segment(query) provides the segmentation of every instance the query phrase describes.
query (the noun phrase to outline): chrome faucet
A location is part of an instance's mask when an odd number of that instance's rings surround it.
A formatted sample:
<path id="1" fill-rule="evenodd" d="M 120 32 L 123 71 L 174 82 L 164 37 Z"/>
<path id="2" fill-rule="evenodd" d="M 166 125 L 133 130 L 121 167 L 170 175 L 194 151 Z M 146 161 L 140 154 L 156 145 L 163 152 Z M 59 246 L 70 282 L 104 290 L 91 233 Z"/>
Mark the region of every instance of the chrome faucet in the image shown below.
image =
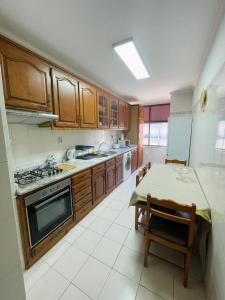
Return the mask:
<path id="1" fill-rule="evenodd" d="M 99 153 L 100 151 L 101 146 L 104 144 L 107 144 L 105 142 L 101 142 L 99 145 L 97 152 Z"/>

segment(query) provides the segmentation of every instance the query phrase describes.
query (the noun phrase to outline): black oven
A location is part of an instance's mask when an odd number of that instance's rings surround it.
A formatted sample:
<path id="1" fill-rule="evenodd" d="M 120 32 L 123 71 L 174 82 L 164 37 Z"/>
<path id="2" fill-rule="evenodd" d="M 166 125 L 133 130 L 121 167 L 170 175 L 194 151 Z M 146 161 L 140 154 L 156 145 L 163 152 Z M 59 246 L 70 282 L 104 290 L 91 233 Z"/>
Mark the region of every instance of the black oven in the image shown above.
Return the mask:
<path id="1" fill-rule="evenodd" d="M 35 246 L 39 242 L 73 215 L 72 201 L 71 190 L 71 179 L 66 179 L 56 184 L 52 185 L 26 197 L 25 199 L 26 213 L 30 243 L 31 248 Z"/>

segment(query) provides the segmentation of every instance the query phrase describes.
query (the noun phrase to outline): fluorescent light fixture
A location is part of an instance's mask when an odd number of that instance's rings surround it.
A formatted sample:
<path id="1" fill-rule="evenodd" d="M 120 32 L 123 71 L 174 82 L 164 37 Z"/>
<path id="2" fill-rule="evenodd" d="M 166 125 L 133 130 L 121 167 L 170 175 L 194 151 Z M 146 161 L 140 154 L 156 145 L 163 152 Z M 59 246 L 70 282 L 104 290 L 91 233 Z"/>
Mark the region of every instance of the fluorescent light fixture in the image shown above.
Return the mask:
<path id="1" fill-rule="evenodd" d="M 132 39 L 130 39 L 123 42 L 118 43 L 113 45 L 113 47 L 116 52 L 120 57 L 135 77 L 137 79 L 142 79 L 149 78 L 149 74 L 145 66 L 144 65 L 142 60 Z"/>

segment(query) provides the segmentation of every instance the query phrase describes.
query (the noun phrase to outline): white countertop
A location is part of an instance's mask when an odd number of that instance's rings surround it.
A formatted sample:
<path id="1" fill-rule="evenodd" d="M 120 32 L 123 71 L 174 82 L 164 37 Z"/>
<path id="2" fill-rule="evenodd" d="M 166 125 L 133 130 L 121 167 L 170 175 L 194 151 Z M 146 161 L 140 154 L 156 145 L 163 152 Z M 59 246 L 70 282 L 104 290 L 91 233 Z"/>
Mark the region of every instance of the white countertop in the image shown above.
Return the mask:
<path id="1" fill-rule="evenodd" d="M 95 158 L 88 160 L 84 160 L 78 159 L 71 161 L 69 161 L 65 162 L 74 165 L 74 168 L 68 171 L 64 171 L 61 173 L 57 175 L 55 175 L 51 177 L 47 177 L 30 184 L 24 186 L 18 185 L 16 187 L 16 194 L 19 195 L 23 195 L 30 192 L 45 186 L 49 184 L 73 175 L 82 171 L 89 168 L 106 161 L 117 156 L 121 154 L 123 154 L 133 149 L 137 148 L 137 145 L 132 145 L 129 147 L 117 149 L 111 149 L 116 152 L 118 153 L 111 155 L 110 155 L 106 157 L 101 157 Z"/>

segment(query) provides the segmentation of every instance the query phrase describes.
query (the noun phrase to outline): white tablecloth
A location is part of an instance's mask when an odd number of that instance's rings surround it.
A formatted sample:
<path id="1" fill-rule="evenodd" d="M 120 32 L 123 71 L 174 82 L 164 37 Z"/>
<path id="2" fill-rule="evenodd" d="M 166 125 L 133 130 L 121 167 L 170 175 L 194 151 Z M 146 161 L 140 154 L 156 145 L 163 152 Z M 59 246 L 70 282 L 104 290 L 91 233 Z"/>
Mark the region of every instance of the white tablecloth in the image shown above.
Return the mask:
<path id="1" fill-rule="evenodd" d="M 204 218 L 210 221 L 209 212 L 209 206 L 193 168 L 178 165 L 170 164 L 153 164 L 151 168 L 147 173 L 140 183 L 136 188 L 131 198 L 130 205 L 135 205 L 139 201 L 147 201 L 147 194 L 150 193 L 152 197 L 155 197 L 159 199 L 169 199 L 177 202 L 181 204 L 192 205 L 190 204 L 195 203 L 197 212 L 196 213 L 200 215 Z"/>

